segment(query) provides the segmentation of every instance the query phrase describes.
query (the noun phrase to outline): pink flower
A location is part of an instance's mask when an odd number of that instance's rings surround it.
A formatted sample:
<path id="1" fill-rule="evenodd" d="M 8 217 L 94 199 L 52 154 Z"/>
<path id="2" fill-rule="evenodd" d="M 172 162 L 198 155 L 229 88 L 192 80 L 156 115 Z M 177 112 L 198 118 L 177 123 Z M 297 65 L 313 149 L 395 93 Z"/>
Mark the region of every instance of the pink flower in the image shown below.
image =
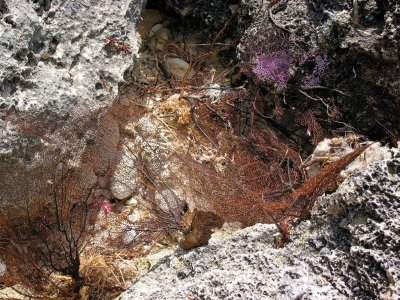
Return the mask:
<path id="1" fill-rule="evenodd" d="M 104 198 L 99 198 L 94 202 L 94 206 L 101 207 L 106 215 L 112 211 L 112 206 L 108 199 Z"/>

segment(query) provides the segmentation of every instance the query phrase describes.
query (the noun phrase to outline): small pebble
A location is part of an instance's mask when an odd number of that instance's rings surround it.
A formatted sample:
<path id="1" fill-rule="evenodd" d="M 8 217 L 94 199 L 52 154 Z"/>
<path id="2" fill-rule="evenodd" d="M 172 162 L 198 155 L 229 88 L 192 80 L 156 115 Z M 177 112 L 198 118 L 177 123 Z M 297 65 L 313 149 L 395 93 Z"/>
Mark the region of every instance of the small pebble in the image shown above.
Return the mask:
<path id="1" fill-rule="evenodd" d="M 189 68 L 189 64 L 185 61 L 179 58 L 170 58 L 166 60 L 166 66 L 171 74 L 175 76 L 180 79 L 182 80 Z M 193 70 L 192 69 L 188 75 L 189 80 L 194 74 Z"/>
<path id="2" fill-rule="evenodd" d="M 127 200 L 126 199 L 125 205 L 130 206 L 137 206 L 138 204 L 138 200 L 134 197 L 131 198 Z"/>

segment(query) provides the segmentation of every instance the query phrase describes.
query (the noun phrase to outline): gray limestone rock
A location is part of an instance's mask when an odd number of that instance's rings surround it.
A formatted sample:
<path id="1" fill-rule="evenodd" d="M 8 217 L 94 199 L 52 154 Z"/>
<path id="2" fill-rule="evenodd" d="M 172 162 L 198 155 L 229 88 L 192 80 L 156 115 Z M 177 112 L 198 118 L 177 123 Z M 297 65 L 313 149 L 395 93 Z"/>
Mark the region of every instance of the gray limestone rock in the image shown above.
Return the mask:
<path id="1" fill-rule="evenodd" d="M 362 299 L 397 299 L 400 295 L 400 175 L 400 153 L 395 151 L 392 159 L 377 163 L 363 171 L 354 174 L 342 184 L 336 192 L 328 196 L 320 198 L 311 221 L 310 232 L 307 245 L 314 257 L 308 256 L 307 261 L 313 266 L 315 271 L 348 297 Z"/>
<path id="2" fill-rule="evenodd" d="M 392 153 L 392 159 L 381 161 L 349 177 L 335 193 L 320 198 L 313 212 L 311 220 L 302 223 L 292 232 L 292 241 L 282 249 L 277 249 L 272 246 L 277 229 L 272 225 L 264 225 L 260 224 L 238 231 L 231 235 L 215 234 L 210 241 L 210 245 L 189 251 L 178 250 L 172 255 L 163 259 L 118 299 L 293 299 L 397 299 L 400 295 L 399 250 L 400 242 L 400 155 L 397 151 Z"/>
<path id="3" fill-rule="evenodd" d="M 347 299 L 332 287 L 325 284 L 323 279 L 313 273 L 311 267 L 305 262 L 291 254 L 289 250 L 273 249 L 272 244 L 276 229 L 274 225 L 264 225 L 260 224 L 240 231 L 227 238 L 218 239 L 212 238 L 208 246 L 199 248 L 186 252 L 181 250 L 163 260 L 122 295 L 118 299 L 228 299 Z"/>
<path id="4" fill-rule="evenodd" d="M 83 0 L 79 1 L 51 0 L 35 1 L 11 0 L 9 1 L 0 1 L 0 146 L 0 153 L 5 154 L 16 149 L 16 145 L 40 143 L 36 140 L 27 140 L 22 134 L 17 134 L 15 125 L 10 122 L 10 115 L 17 116 L 22 113 L 32 118 L 53 119 L 65 118 L 70 120 L 77 115 L 81 116 L 109 104 L 118 93 L 118 85 L 124 82 L 124 73 L 132 64 L 132 57 L 138 52 L 138 41 L 136 35 L 136 29 L 141 11 L 146 1 L 140 0 L 123 0 L 99 1 Z"/>

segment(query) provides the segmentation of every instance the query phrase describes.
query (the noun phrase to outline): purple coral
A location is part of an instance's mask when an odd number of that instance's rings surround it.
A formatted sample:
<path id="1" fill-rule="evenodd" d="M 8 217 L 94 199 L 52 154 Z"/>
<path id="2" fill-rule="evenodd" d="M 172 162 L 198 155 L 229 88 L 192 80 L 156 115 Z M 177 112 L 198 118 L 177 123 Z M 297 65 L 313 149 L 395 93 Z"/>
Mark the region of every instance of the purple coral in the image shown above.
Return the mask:
<path id="1" fill-rule="evenodd" d="M 278 89 L 282 89 L 286 87 L 290 76 L 290 69 L 292 61 L 290 56 L 287 51 L 281 50 L 265 55 L 263 55 L 257 58 L 252 68 L 253 73 L 256 75 L 259 80 L 264 81 L 270 81 L 275 83 Z"/>

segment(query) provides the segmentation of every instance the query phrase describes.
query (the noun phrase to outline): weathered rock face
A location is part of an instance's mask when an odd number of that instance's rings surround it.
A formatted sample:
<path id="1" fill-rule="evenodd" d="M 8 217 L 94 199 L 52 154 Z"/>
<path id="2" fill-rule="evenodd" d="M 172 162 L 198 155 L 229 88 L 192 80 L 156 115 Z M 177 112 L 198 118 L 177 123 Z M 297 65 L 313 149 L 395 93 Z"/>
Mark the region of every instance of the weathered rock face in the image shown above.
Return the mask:
<path id="1" fill-rule="evenodd" d="M 371 0 L 364 0 L 352 2 L 344 1 L 316 1 L 312 3 L 300 0 L 290 0 L 284 5 L 275 4 L 271 12 L 276 23 L 281 25 L 298 36 L 306 38 L 311 42 L 326 46 L 335 47 L 342 49 L 353 49 L 357 48 L 366 52 L 371 52 L 378 58 L 391 59 L 396 60 L 398 53 L 399 38 L 400 32 L 398 25 L 399 4 L 395 1 L 378 2 Z M 250 5 L 259 5 L 254 2 Z"/>
<path id="2" fill-rule="evenodd" d="M 400 153 L 393 150 L 391 159 L 376 163 L 364 170 L 349 177 L 335 193 L 319 199 L 311 220 L 300 224 L 292 234 L 292 241 L 285 248 L 277 249 L 273 247 L 273 236 L 278 232 L 273 225 L 257 225 L 239 231 L 229 236 L 218 233 L 213 236 L 208 246 L 189 251 L 179 251 L 159 263 L 118 299 L 290 299 L 398 299 L 400 292 L 399 256 L 400 238 Z"/>
<path id="3" fill-rule="evenodd" d="M 111 103 L 118 92 L 118 85 L 124 81 L 123 75 L 132 63 L 132 56 L 137 53 L 138 43 L 135 31 L 138 20 L 145 1 L 141 0 L 85 1 L 30 1 L 13 0 L 0 2 L 0 150 L 3 154 L 13 150 L 16 144 L 26 144 L 38 142 L 24 138 L 23 135 L 15 134 L 15 127 L 9 122 L 11 118 L 17 119 L 21 112 L 33 119 L 61 119 L 72 119 L 77 115 L 83 115 Z M 43 123 L 42 127 L 46 128 L 49 124 Z"/>
<path id="4" fill-rule="evenodd" d="M 333 194 L 320 199 L 311 220 L 310 233 L 308 237 L 307 248 L 317 256 L 308 256 L 307 261 L 313 266 L 315 271 L 348 297 L 357 297 L 361 299 L 397 299 L 400 295 L 400 257 L 399 252 L 400 240 L 400 155 L 396 150 L 392 159 L 377 163 L 363 171 L 353 175 Z"/>
<path id="5" fill-rule="evenodd" d="M 208 247 L 203 247 L 187 252 L 179 252 L 163 260 L 149 273 L 143 277 L 118 299 L 236 299 L 293 299 L 306 295 L 312 299 L 347 299 L 337 291 L 324 283 L 322 279 L 313 273 L 309 265 L 294 257 L 290 257 L 289 252 L 284 253 L 280 250 L 272 248 L 273 236 L 276 232 L 274 225 L 257 225 L 243 230 L 226 239 L 216 240 L 212 238 Z"/>

